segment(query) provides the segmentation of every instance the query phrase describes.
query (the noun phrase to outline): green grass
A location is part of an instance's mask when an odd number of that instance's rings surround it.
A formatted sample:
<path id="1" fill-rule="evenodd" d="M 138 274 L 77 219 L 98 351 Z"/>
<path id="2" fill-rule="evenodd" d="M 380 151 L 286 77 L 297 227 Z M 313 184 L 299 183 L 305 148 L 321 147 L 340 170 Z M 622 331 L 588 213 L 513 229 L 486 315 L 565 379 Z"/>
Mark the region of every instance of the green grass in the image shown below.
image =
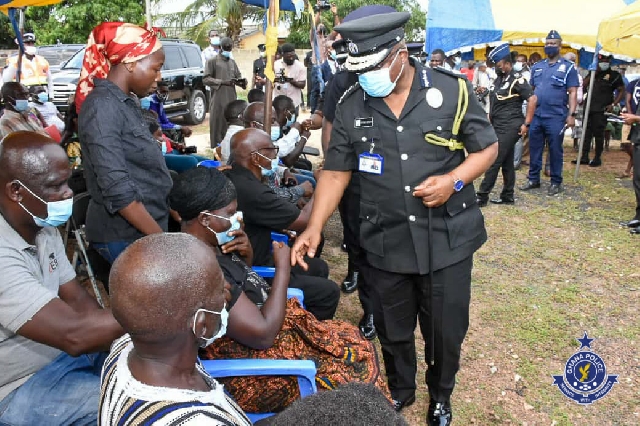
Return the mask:
<path id="1" fill-rule="evenodd" d="M 542 190 L 529 193 L 516 192 L 516 206 L 489 206 L 483 209 L 489 240 L 475 256 L 473 278 L 470 328 L 463 347 L 462 361 L 453 398 L 454 424 L 593 425 L 597 424 L 630 425 L 640 424 L 640 393 L 637 387 L 640 328 L 637 311 L 640 300 L 640 239 L 619 226 L 618 221 L 632 218 L 635 200 L 629 180 L 616 180 L 613 176 L 624 168 L 627 158 L 612 145 L 612 151 L 605 154 L 605 167 L 597 169 L 583 168 L 578 182 L 573 181 L 573 167 L 565 170 L 565 192 L 559 197 L 547 197 L 544 181 Z M 619 382 L 606 397 L 587 407 L 582 407 L 566 398 L 553 384 L 552 374 L 561 374 L 568 357 L 578 350 L 577 338 L 586 330 L 595 339 L 592 348 L 606 361 L 608 374 L 619 374 Z M 331 263 L 333 280 L 342 280 L 347 257 L 337 249 L 342 236 L 336 221 L 327 226 L 328 241 L 325 258 Z M 427 408 L 428 394 L 424 381 L 425 361 L 420 361 L 417 377 L 418 401 L 403 413 L 411 425 L 423 424 Z M 338 314 L 339 318 L 353 322 L 359 319 L 360 311 L 357 296 L 343 296 Z M 518 185 L 525 183 L 525 170 L 518 172 Z M 565 156 L 567 166 L 572 156 L 569 147 Z M 523 378 L 517 384 L 514 379 L 515 373 Z M 490 373 L 490 364 L 498 368 L 495 373 Z M 418 332 L 417 348 L 423 347 Z"/>

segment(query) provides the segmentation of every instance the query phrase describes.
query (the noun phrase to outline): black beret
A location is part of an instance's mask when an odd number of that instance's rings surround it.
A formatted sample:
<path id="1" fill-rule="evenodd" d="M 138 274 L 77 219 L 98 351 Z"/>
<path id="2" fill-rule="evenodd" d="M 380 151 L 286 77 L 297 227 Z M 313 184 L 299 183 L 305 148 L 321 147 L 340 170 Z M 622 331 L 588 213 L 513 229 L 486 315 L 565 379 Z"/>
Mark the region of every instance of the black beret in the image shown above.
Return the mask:
<path id="1" fill-rule="evenodd" d="M 286 43 L 281 46 L 282 53 L 295 52 L 295 46 L 292 44 L 290 43 Z"/>

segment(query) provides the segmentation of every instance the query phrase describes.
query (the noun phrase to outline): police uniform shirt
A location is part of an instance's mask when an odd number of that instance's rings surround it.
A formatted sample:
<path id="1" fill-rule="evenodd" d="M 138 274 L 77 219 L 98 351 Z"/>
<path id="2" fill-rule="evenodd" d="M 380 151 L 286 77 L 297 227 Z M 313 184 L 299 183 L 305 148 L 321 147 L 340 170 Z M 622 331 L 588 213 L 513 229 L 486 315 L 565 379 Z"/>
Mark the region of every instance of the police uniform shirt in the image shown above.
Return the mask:
<path id="1" fill-rule="evenodd" d="M 358 85 L 348 91 L 338 106 L 324 169 L 336 171 L 358 170 L 359 154 L 371 152 L 384 158 L 382 175 L 361 172 L 360 241 L 370 263 L 377 268 L 394 273 L 428 274 L 428 212 L 420 199 L 412 195 L 414 188 L 430 176 L 447 174 L 465 160 L 464 152 L 426 142 L 425 135 L 430 134 L 447 139 L 451 138 L 454 118 L 458 107 L 459 77 L 443 70 L 431 70 L 411 59 L 415 72 L 412 88 L 398 120 L 383 99 L 368 97 Z M 433 209 L 433 269 L 437 270 L 466 259 L 487 240 L 483 217 L 477 205 L 473 185 L 469 182 L 460 192 L 453 194 L 445 205 Z M 460 126 L 459 139 L 469 153 L 481 151 L 497 141 L 497 137 L 482 107 L 475 98 L 471 85 L 464 80 L 470 96 L 468 107 Z M 428 90 L 440 90 L 443 100 L 441 105 L 428 105 L 426 98 Z"/>
<path id="2" fill-rule="evenodd" d="M 350 87 L 358 81 L 357 74 L 349 72 L 345 70 L 341 70 L 336 73 L 329 81 L 325 88 L 324 95 L 324 101 L 322 110 L 324 119 L 325 117 L 329 122 L 333 122 L 335 115 L 338 102 L 347 90 Z"/>
<path id="3" fill-rule="evenodd" d="M 513 128 L 514 125 L 519 127 L 524 121 L 524 117 L 522 111 L 522 104 L 532 96 L 533 92 L 531 87 L 524 77 L 519 73 L 512 70 L 509 74 L 497 78 L 494 83 L 494 87 L 491 93 L 491 109 L 490 113 L 491 121 L 494 127 L 497 131 Z"/>
<path id="4" fill-rule="evenodd" d="M 619 72 L 610 69 L 606 71 L 596 71 L 593 89 L 593 96 L 590 107 L 590 112 L 604 112 L 606 108 L 614 102 L 614 91 L 625 84 Z"/>
<path id="5" fill-rule="evenodd" d="M 258 75 L 262 78 L 266 78 L 265 73 L 264 75 L 264 70 L 266 66 L 266 59 L 264 60 L 261 58 L 259 58 L 254 61 L 253 66 L 253 73 Z"/>
<path id="6" fill-rule="evenodd" d="M 568 110 L 568 89 L 571 87 L 579 87 L 579 81 L 577 72 L 573 63 L 560 57 L 554 64 L 550 64 L 548 59 L 538 62 L 532 66 L 530 84 L 534 89 L 534 93 L 537 97 L 537 103 L 535 115 L 540 118 L 566 118 Z"/>

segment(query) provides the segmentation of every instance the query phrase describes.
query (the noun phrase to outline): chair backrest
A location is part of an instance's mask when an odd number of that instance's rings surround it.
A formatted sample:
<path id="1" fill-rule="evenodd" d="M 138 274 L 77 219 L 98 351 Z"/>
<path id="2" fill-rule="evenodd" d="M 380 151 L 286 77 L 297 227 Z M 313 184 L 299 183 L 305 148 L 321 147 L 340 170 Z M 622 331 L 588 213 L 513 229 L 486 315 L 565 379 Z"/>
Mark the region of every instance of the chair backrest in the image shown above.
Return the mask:
<path id="1" fill-rule="evenodd" d="M 72 219 L 74 228 L 78 229 L 85 225 L 88 207 L 91 199 L 89 192 L 85 192 L 74 196 L 73 200 L 73 204 Z"/>

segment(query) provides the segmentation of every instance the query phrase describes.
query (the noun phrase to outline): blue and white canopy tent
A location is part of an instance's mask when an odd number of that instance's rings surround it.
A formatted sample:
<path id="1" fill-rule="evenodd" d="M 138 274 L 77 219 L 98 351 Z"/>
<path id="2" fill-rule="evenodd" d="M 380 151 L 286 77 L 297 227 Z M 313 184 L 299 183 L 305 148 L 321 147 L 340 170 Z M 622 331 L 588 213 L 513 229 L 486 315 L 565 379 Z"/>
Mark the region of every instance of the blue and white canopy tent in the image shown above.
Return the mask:
<path id="1" fill-rule="evenodd" d="M 428 54 L 436 48 L 443 49 L 448 55 L 457 51 L 469 52 L 473 49 L 483 49 L 507 42 L 518 45 L 543 42 L 550 29 L 554 29 L 560 33 L 564 43 L 574 49 L 594 52 L 596 45 L 596 37 L 601 19 L 621 11 L 635 0 L 537 0 L 533 2 L 521 0 L 456 0 L 453 8 L 451 0 L 430 0 L 427 17 L 425 50 Z"/>

